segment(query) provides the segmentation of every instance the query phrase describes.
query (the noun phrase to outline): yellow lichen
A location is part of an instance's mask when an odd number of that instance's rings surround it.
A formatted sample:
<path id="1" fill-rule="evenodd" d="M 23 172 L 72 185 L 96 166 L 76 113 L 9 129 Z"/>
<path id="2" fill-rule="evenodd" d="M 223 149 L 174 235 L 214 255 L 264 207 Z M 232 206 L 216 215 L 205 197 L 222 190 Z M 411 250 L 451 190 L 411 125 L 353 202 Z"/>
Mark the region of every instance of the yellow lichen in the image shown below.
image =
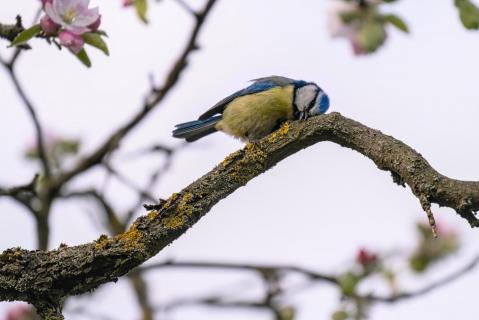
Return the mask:
<path id="1" fill-rule="evenodd" d="M 162 207 L 162 209 L 166 209 L 170 207 L 177 199 L 179 195 L 178 193 L 174 193 L 166 200 L 165 204 Z"/>
<path id="2" fill-rule="evenodd" d="M 149 212 L 147 216 L 147 218 L 151 221 L 153 220 L 158 216 L 159 212 L 157 210 L 153 210 Z"/>
<path id="3" fill-rule="evenodd" d="M 176 213 L 179 214 L 184 214 L 188 216 L 191 216 L 193 210 L 191 206 L 189 203 L 193 198 L 193 194 L 188 192 L 189 193 L 185 193 L 183 197 L 181 199 L 176 209 Z"/>
<path id="4" fill-rule="evenodd" d="M 133 224 L 127 231 L 115 237 L 123 246 L 126 250 L 142 249 L 144 248 L 144 244 L 142 242 L 144 235 L 144 234 L 137 229 L 137 225 Z"/>
<path id="5" fill-rule="evenodd" d="M 243 150 L 243 156 L 241 160 L 237 162 L 237 164 L 230 169 L 229 174 L 234 180 L 241 184 L 244 184 L 248 182 L 252 176 L 256 175 L 259 172 L 264 169 L 265 164 L 267 156 L 267 154 L 260 148 L 258 144 L 252 143 L 248 143 Z"/>
<path id="6" fill-rule="evenodd" d="M 164 227 L 170 229 L 175 229 L 183 227 L 183 226 L 187 220 L 186 216 L 184 215 L 174 215 L 176 216 L 168 217 L 164 218 L 162 222 Z"/>
<path id="7" fill-rule="evenodd" d="M 229 155 L 221 162 L 221 166 L 224 167 L 228 166 L 231 163 L 241 154 L 240 150 Z"/>
<path id="8" fill-rule="evenodd" d="M 20 249 L 16 250 L 14 253 L 13 251 L 13 255 L 14 257 L 18 257 L 22 256 L 22 253 Z"/>
<path id="9" fill-rule="evenodd" d="M 189 203 L 193 200 L 194 196 L 191 192 L 185 192 L 181 197 L 178 204 L 175 209 L 175 213 L 170 216 L 162 217 L 162 225 L 166 228 L 171 229 L 175 229 L 182 228 L 192 216 L 193 212 L 193 206 Z"/>
<path id="10" fill-rule="evenodd" d="M 105 235 L 101 235 L 95 242 L 95 249 L 99 250 L 103 249 L 110 243 L 110 239 Z"/>
<path id="11" fill-rule="evenodd" d="M 277 142 L 280 138 L 284 137 L 289 131 L 289 122 L 285 122 L 280 128 L 269 135 L 268 140 L 271 143 Z"/>

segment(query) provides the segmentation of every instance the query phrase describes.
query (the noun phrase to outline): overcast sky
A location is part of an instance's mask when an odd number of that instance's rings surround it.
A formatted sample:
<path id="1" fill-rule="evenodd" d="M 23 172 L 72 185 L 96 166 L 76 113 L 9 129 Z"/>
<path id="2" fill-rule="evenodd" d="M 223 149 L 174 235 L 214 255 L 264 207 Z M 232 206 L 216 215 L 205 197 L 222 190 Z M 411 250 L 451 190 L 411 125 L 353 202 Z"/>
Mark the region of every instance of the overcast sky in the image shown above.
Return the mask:
<path id="1" fill-rule="evenodd" d="M 331 40 L 326 29 L 326 14 L 329 0 L 220 0 L 207 21 L 200 38 L 201 50 L 194 54 L 179 84 L 164 103 L 125 142 L 124 151 L 133 150 L 159 142 L 174 146 L 180 142 L 169 136 L 175 123 L 192 120 L 223 97 L 246 85 L 249 79 L 275 74 L 317 82 L 330 95 L 331 109 L 395 137 L 415 148 L 442 174 L 458 179 L 479 180 L 478 147 L 479 92 L 478 87 L 479 32 L 468 32 L 461 26 L 451 0 L 404 0 L 389 9 L 403 16 L 413 32 L 408 37 L 390 28 L 386 47 L 370 57 L 354 57 L 345 40 Z M 197 225 L 150 261 L 165 259 L 292 264 L 327 272 L 334 272 L 346 268 L 360 245 L 376 250 L 409 249 L 414 243 L 414 223 L 419 220 L 426 221 L 418 201 L 409 190 L 394 185 L 388 172 L 379 171 L 369 159 L 331 143 L 320 143 L 292 156 L 216 205 Z M 60 52 L 40 41 L 32 41 L 33 50 L 24 54 L 18 64 L 18 74 L 35 104 L 46 129 L 50 134 L 82 138 L 84 150 L 91 150 L 111 132 L 137 111 L 148 88 L 148 73 L 160 83 L 192 27 L 192 19 L 171 0 L 154 3 L 149 14 L 151 23 L 147 28 L 137 20 L 132 11 L 121 9 L 120 0 L 98 1 L 103 15 L 103 28 L 109 33 L 110 58 L 90 50 L 94 68 L 87 70 L 64 50 Z M 398 304 L 373 307 L 371 320 L 434 319 L 476 319 L 479 272 L 475 271 L 449 286 L 426 296 Z M 0 144 L 2 148 L 0 163 L 0 185 L 15 185 L 29 181 L 37 168 L 22 159 L 22 151 L 34 140 L 31 122 L 3 70 L 0 74 Z M 227 155 L 241 147 L 241 143 L 223 134 L 215 134 L 196 143 L 177 155 L 173 168 L 152 193 L 164 199 L 207 172 Z M 241 282 L 255 294 L 255 278 L 249 275 L 160 271 L 149 278 L 153 301 L 157 304 L 179 297 L 193 297 L 204 292 L 217 292 Z M 53 209 L 51 248 L 63 242 L 72 245 L 91 241 L 106 232 L 91 223 L 93 207 L 79 202 L 62 202 Z M 451 210 L 434 207 L 437 219 L 457 229 L 465 243 L 463 249 L 442 268 L 436 269 L 425 279 L 408 278 L 404 288 L 416 288 L 458 268 L 479 250 L 479 234 Z M 16 246 L 35 249 L 34 224 L 27 212 L 2 197 L 0 201 L 0 250 Z M 121 320 L 137 319 L 137 306 L 126 280 L 104 286 L 94 294 L 98 302 L 92 308 Z M 299 319 L 326 319 L 338 302 L 338 291 L 320 284 L 316 289 L 286 298 L 299 306 Z M 231 313 L 211 309 L 190 308 L 172 314 L 168 319 L 270 319 L 269 314 Z M 9 23 L 20 12 L 27 22 L 35 10 L 34 0 L 0 2 L 0 22 Z M 126 163 L 119 156 L 115 163 L 127 175 L 141 182 L 159 159 Z M 123 208 L 134 198 L 128 188 L 114 186 L 109 194 L 118 208 Z M 88 176 L 74 183 L 79 186 L 102 181 L 98 171 L 93 170 Z M 0 54 L 7 56 L 6 42 L 1 42 Z M 0 302 L 0 315 L 12 305 Z M 190 0 L 199 8 L 203 1 Z"/>

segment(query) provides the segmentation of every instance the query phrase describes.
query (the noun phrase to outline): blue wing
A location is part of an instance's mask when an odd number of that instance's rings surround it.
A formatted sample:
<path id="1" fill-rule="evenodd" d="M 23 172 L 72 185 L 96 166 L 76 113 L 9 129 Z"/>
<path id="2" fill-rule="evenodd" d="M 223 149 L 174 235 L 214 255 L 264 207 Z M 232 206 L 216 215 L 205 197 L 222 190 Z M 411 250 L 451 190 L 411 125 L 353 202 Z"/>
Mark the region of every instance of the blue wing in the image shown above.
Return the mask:
<path id="1" fill-rule="evenodd" d="M 199 117 L 199 120 L 203 120 L 207 119 L 216 114 L 222 113 L 225 107 L 231 102 L 235 99 L 242 96 L 253 94 L 267 90 L 276 87 L 280 87 L 296 83 L 296 81 L 285 77 L 275 76 L 260 78 L 252 80 L 255 81 L 248 87 L 238 91 L 220 101 L 212 107 Z"/>

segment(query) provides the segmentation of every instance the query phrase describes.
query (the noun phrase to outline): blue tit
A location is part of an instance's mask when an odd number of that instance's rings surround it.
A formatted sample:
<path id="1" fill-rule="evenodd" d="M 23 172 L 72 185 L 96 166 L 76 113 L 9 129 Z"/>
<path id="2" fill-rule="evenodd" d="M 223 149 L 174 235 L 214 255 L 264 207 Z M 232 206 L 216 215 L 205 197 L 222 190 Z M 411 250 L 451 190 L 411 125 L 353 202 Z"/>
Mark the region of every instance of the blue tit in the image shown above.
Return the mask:
<path id="1" fill-rule="evenodd" d="M 316 83 L 296 80 L 278 76 L 272 76 L 253 80 L 251 85 L 223 99 L 200 116 L 198 120 L 178 124 L 173 132 L 173 137 L 186 139 L 186 141 L 191 142 L 217 131 L 222 131 L 244 141 L 256 141 L 268 135 L 280 127 L 282 123 L 288 120 L 303 120 L 309 117 L 325 113 L 329 107 L 329 97 Z"/>

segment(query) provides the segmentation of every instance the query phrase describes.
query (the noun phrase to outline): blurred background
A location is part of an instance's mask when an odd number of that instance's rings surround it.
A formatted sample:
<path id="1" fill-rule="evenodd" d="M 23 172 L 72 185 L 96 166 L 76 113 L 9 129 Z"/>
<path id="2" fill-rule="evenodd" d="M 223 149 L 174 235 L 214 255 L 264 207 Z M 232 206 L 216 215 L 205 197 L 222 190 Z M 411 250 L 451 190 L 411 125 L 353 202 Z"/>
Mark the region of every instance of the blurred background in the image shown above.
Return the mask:
<path id="1" fill-rule="evenodd" d="M 113 167 L 136 186 L 146 185 L 153 171 L 171 160 L 171 165 L 161 176 L 160 182 L 148 191 L 157 198 L 167 198 L 207 172 L 244 144 L 223 134 L 216 134 L 186 146 L 170 136 L 175 124 L 192 120 L 225 96 L 247 85 L 248 80 L 273 74 L 317 82 L 329 95 L 332 101 L 330 109 L 397 138 L 419 151 L 435 169 L 450 178 L 479 181 L 477 141 L 479 33 L 463 28 L 453 1 L 424 0 L 420 1 L 404 0 L 385 6 L 384 10 L 400 15 L 408 23 L 410 35 L 388 26 L 386 43 L 373 54 L 355 56 L 347 39 L 332 38 L 328 23 L 332 1 L 322 0 L 219 0 L 209 16 L 199 38 L 200 50 L 191 55 L 188 66 L 178 83 L 158 108 L 122 142 L 120 150 L 110 160 Z M 290 157 L 216 205 L 196 226 L 145 264 L 170 260 L 299 266 L 328 274 L 346 272 L 354 262 L 359 248 L 365 247 L 376 253 L 411 252 L 418 244 L 416 221 L 427 222 L 419 203 L 410 190 L 393 184 L 389 173 L 378 170 L 370 160 L 350 150 L 327 142 L 317 144 Z M 60 51 L 40 40 L 31 40 L 33 49 L 22 54 L 16 67 L 18 77 L 35 106 L 48 140 L 57 137 L 81 140 L 80 155 L 94 150 L 107 136 L 139 110 L 152 83 L 161 84 L 172 63 L 183 48 L 194 24 L 191 15 L 174 0 L 152 1 L 148 12 L 149 24 L 140 23 L 132 7 L 125 7 L 118 1 L 91 1 L 101 9 L 103 30 L 107 31 L 110 56 L 91 50 L 92 69 L 85 68 L 64 50 Z M 151 303 L 159 309 L 154 319 L 200 320 L 205 319 L 273 319 L 270 311 L 244 308 L 218 308 L 186 303 L 178 308 L 162 308 L 179 301 L 214 295 L 236 298 L 254 299 L 262 294 L 263 284 L 254 272 L 172 268 L 153 270 L 145 274 Z M 0 73 L 0 144 L 3 148 L 0 163 L 0 186 L 12 186 L 28 182 L 40 168 L 36 162 L 26 159 L 24 154 L 36 141 L 31 121 L 3 68 Z M 367 319 L 476 319 L 479 314 L 475 305 L 479 272 L 475 270 L 449 285 L 422 296 L 392 304 L 374 304 Z M 57 248 L 62 242 L 71 246 L 92 241 L 107 232 L 98 205 L 82 199 L 59 199 L 52 208 L 49 248 Z M 93 313 L 111 319 L 142 319 L 141 312 L 128 279 L 124 277 L 116 283 L 106 284 L 91 294 L 71 298 L 65 308 L 66 319 L 94 319 Z M 479 252 L 479 234 L 451 210 L 432 206 L 436 219 L 460 238 L 460 249 L 447 259 L 419 276 L 406 272 L 397 283 L 401 289 L 410 290 L 420 288 L 460 268 Z M 300 275 L 287 278 L 284 286 L 292 288 L 279 298 L 282 305 L 294 307 L 296 319 L 329 319 L 340 304 L 340 292 L 332 286 L 319 282 L 305 290 Z M 36 229 L 31 214 L 11 199 L 4 197 L 0 199 L 0 250 L 19 246 L 26 249 L 36 249 Z M 70 189 L 102 188 L 115 210 L 122 212 L 137 202 L 138 195 L 132 188 L 97 167 L 71 182 Z M 13 23 L 15 15 L 21 14 L 26 26 L 39 8 L 38 0 L 0 2 L 0 22 Z M 157 144 L 178 149 L 169 159 L 163 152 L 136 157 L 138 151 Z M 373 278 L 362 290 L 387 294 L 388 288 Z M 0 302 L 1 319 L 18 303 Z M 1 57 L 8 57 L 12 50 L 2 40 L 0 50 Z M 190 0 L 190 5 L 197 10 L 203 7 L 204 1 Z M 401 271 L 408 268 L 399 258 L 393 265 Z M 135 217 L 146 211 L 137 209 Z"/>

